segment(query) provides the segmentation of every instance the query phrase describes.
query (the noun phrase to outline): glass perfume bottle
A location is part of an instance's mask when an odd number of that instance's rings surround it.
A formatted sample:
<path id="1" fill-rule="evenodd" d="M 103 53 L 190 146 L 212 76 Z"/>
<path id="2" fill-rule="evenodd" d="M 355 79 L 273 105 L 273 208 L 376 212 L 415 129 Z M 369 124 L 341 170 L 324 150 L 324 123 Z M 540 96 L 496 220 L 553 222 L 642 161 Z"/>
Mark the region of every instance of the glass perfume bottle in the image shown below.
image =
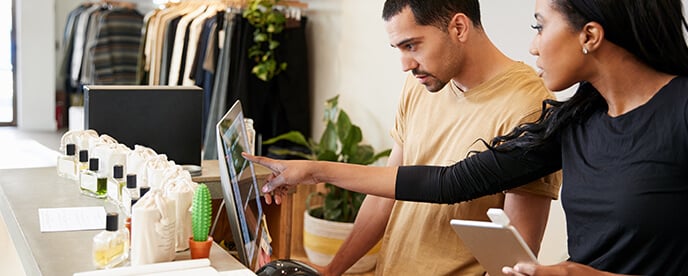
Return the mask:
<path id="1" fill-rule="evenodd" d="M 106 229 L 95 236 L 94 235 L 93 242 L 92 253 L 94 265 L 98 268 L 111 268 L 120 264 L 129 258 L 129 234 L 126 228 L 119 229 L 118 224 L 118 214 L 114 212 L 107 213 L 106 222 Z"/>
<path id="2" fill-rule="evenodd" d="M 57 165 L 57 172 L 59 176 L 74 180 L 77 180 L 79 176 L 77 169 L 78 161 L 75 154 L 76 149 L 75 144 L 69 144 L 65 145 L 65 154 L 58 156 Z"/>
<path id="3" fill-rule="evenodd" d="M 107 198 L 107 177 L 99 171 L 99 158 L 90 158 L 89 161 L 89 169 L 81 172 L 80 179 L 80 187 L 82 194 L 98 198 Z"/>
<path id="4" fill-rule="evenodd" d="M 150 187 L 140 187 L 139 191 L 140 197 L 143 197 L 150 189 Z"/>
<path id="5" fill-rule="evenodd" d="M 126 186 L 121 190 L 122 198 L 122 205 L 126 214 L 130 217 L 131 211 L 131 207 L 135 201 L 133 200 L 138 200 L 139 196 L 139 192 L 137 188 L 137 179 L 136 174 L 128 174 L 126 178 Z"/>
<path id="6" fill-rule="evenodd" d="M 76 173 L 80 176 L 81 172 L 85 171 L 89 169 L 89 165 L 88 163 L 89 161 L 88 150 L 80 150 L 79 153 L 77 171 Z"/>
<path id="7" fill-rule="evenodd" d="M 108 196 L 111 200 L 117 204 L 122 204 L 122 190 L 126 183 L 124 176 L 124 169 L 123 165 L 117 164 L 113 166 L 113 173 L 112 178 L 108 179 L 108 183 L 107 192 Z"/>

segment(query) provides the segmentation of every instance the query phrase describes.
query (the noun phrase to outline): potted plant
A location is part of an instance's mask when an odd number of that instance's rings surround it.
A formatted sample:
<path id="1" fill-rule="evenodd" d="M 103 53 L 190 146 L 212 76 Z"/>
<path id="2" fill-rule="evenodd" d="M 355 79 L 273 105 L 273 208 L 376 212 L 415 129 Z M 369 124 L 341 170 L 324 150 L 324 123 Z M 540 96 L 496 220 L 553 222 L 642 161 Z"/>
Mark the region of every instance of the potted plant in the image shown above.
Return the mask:
<path id="1" fill-rule="evenodd" d="M 347 113 L 338 107 L 338 95 L 326 101 L 324 116 L 326 127 L 321 136 L 319 142 L 305 138 L 303 134 L 297 131 L 292 131 L 265 141 L 264 144 L 271 144 L 284 140 L 306 147 L 310 153 L 305 153 L 286 149 L 280 150 L 271 150 L 274 154 L 298 156 L 310 160 L 332 161 L 366 165 L 374 163 L 380 158 L 389 156 L 391 149 L 387 149 L 376 153 L 372 146 L 362 143 L 363 136 L 360 127 L 352 123 Z M 317 265 L 326 265 L 331 259 L 341 243 L 331 246 L 314 245 L 316 241 L 335 239 L 344 240 L 353 227 L 353 223 L 365 196 L 364 194 L 353 192 L 325 182 L 325 192 L 315 192 L 309 195 L 306 204 L 306 210 L 304 214 L 304 247 L 310 261 Z M 375 263 L 375 256 L 376 250 L 371 250 L 368 255 L 346 272 L 353 273 L 366 271 L 373 268 Z M 312 206 L 310 201 L 316 197 L 323 203 Z M 323 227 L 324 232 L 316 228 Z"/>
<path id="2" fill-rule="evenodd" d="M 251 71 L 255 76 L 264 81 L 269 81 L 275 76 L 286 69 L 288 63 L 276 60 L 276 49 L 281 44 L 273 37 L 284 30 L 286 19 L 285 14 L 273 8 L 280 0 L 250 0 L 242 14 L 255 29 L 253 36 L 254 43 L 248 50 L 248 56 L 254 60 L 256 64 Z"/>
<path id="3" fill-rule="evenodd" d="M 196 188 L 192 202 L 191 210 L 192 224 L 192 230 L 193 236 L 189 238 L 189 243 L 191 258 L 194 259 L 208 258 L 213 239 L 209 235 L 212 214 L 211 199 L 210 193 L 208 187 L 202 183 Z"/>

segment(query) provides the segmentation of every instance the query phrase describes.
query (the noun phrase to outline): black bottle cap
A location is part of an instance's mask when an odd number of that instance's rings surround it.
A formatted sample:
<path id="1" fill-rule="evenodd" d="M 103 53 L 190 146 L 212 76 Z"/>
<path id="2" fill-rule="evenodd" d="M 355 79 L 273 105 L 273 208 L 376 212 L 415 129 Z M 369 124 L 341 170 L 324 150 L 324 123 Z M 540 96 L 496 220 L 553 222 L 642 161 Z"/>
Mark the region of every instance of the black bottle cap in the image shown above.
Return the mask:
<path id="1" fill-rule="evenodd" d="M 88 150 L 80 150 L 79 153 L 79 162 L 88 162 Z"/>
<path id="2" fill-rule="evenodd" d="M 141 187 L 140 190 L 140 197 L 143 197 L 150 189 L 150 187 Z"/>
<path id="3" fill-rule="evenodd" d="M 117 231 L 118 229 L 118 213 L 114 212 L 108 212 L 106 218 L 106 230 L 109 231 Z"/>
<path id="4" fill-rule="evenodd" d="M 128 189 L 132 189 L 136 188 L 137 184 L 137 178 L 136 174 L 127 174 L 126 181 L 126 186 Z"/>
<path id="5" fill-rule="evenodd" d="M 69 156 L 73 156 L 75 155 L 75 151 L 76 149 L 75 144 L 73 144 L 69 143 L 71 144 L 66 144 L 66 155 Z"/>
<path id="6" fill-rule="evenodd" d="M 123 178 L 123 166 L 121 165 L 114 165 L 113 168 L 113 178 L 118 179 Z"/>
<path id="7" fill-rule="evenodd" d="M 99 159 L 97 158 L 90 158 L 89 161 L 89 170 L 92 171 L 98 171 L 99 169 Z"/>

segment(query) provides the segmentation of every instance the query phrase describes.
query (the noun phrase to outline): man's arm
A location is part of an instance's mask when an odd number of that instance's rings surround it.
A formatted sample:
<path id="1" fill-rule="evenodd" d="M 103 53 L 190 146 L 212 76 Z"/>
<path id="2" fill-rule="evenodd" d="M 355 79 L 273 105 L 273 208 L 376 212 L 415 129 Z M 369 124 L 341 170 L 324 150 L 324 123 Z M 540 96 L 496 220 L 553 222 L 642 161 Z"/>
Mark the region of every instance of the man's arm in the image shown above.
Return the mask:
<path id="1" fill-rule="evenodd" d="M 332 261 L 321 271 L 321 275 L 325 276 L 332 275 L 340 275 L 343 273 L 362 257 L 383 237 L 395 200 L 376 196 L 368 195 L 364 200 L 356 219 L 352 231 L 339 249 Z M 402 164 L 403 156 L 403 151 L 401 146 L 395 143 L 387 162 L 387 166 L 398 166 Z"/>
<path id="2" fill-rule="evenodd" d="M 532 251 L 536 257 L 538 254 L 546 226 L 550 209 L 551 199 L 550 197 L 538 195 L 520 191 L 511 191 L 506 194 L 504 205 L 504 211 L 510 219 L 512 225 L 516 228 Z"/>

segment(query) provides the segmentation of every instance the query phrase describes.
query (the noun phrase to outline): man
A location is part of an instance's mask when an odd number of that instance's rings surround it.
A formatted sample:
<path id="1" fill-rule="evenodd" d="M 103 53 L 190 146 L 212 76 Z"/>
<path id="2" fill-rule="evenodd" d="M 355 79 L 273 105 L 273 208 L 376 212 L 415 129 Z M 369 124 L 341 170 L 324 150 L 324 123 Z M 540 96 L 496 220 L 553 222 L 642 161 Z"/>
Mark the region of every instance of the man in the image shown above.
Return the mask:
<path id="1" fill-rule="evenodd" d="M 535 121 L 540 112 L 542 100 L 551 96 L 533 70 L 525 64 L 509 59 L 492 44 L 481 26 L 478 0 L 387 0 L 382 13 L 391 44 L 401 52 L 402 70 L 411 72 L 405 83 L 392 135 L 396 143 L 388 160 L 388 166 L 409 165 L 448 165 L 466 157 L 470 152 L 486 150 L 480 139 L 487 140 L 506 133 L 521 123 Z M 447 205 L 407 202 L 372 196 L 366 198 L 355 222 L 354 229 L 328 266 L 320 268 L 322 275 L 340 275 L 359 259 L 382 238 L 382 246 L 376 270 L 376 275 L 483 275 L 484 271 L 450 227 L 449 219 L 487 220 L 486 210 L 493 207 L 503 208 L 532 250 L 537 254 L 547 221 L 551 199 L 557 197 L 560 184 L 560 175 L 556 174 L 517 189 L 459 204 Z"/>

